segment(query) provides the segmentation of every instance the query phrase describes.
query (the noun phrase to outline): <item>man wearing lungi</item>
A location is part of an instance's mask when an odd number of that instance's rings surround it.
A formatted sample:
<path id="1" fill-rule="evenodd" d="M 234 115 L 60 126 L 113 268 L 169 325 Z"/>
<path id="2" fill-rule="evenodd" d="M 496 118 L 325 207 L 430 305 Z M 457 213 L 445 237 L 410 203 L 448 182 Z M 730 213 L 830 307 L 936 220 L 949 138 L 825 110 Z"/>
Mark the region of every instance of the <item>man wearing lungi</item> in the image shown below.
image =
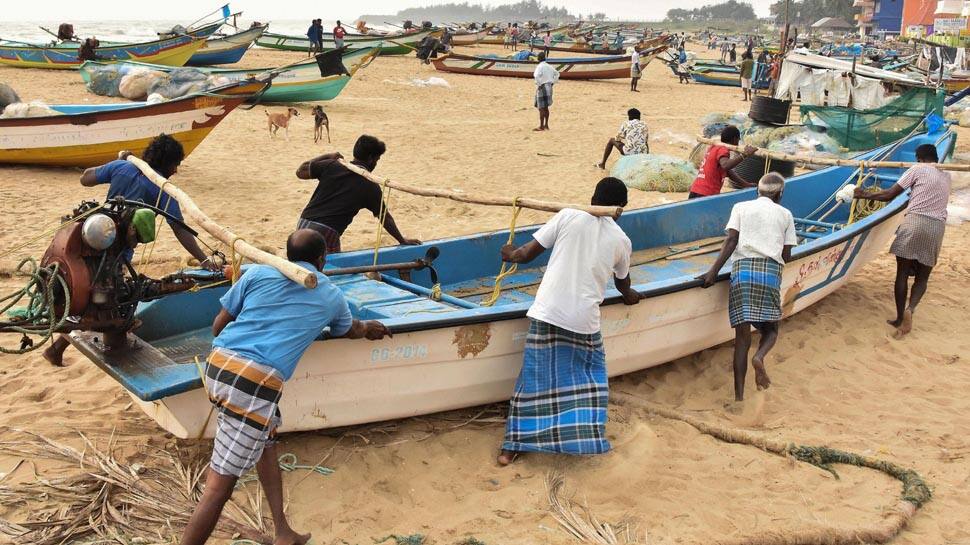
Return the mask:
<path id="1" fill-rule="evenodd" d="M 632 243 L 612 218 L 594 216 L 579 210 L 563 209 L 533 235 L 533 240 L 518 248 L 508 244 L 501 250 L 503 262 L 529 263 L 551 247 L 552 252 L 535 299 L 528 312 L 530 326 L 525 342 L 524 361 L 512 396 L 505 437 L 497 463 L 504 466 L 511 463 L 523 452 L 594 454 L 606 452 L 611 448 L 604 431 L 607 419 L 608 384 L 604 350 L 600 329 L 600 308 L 608 282 L 612 279 L 625 304 L 635 305 L 641 296 L 631 287 L 629 272 Z M 628 189 L 619 179 L 608 177 L 597 183 L 591 205 L 626 207 Z"/>
<path id="2" fill-rule="evenodd" d="M 733 261 L 730 278 L 729 314 L 731 326 L 735 329 L 735 344 L 733 366 L 736 401 L 742 401 L 748 364 L 748 355 L 751 344 L 751 327 L 757 329 L 761 335 L 759 346 L 751 362 L 756 374 L 756 383 L 759 390 L 768 388 L 771 384 L 764 365 L 765 357 L 778 340 L 778 323 L 782 316 L 781 284 L 783 267 L 791 258 L 791 250 L 797 243 L 793 214 L 780 204 L 784 188 L 784 178 L 775 173 L 768 173 L 758 183 L 758 199 L 742 202 L 733 206 L 726 228 L 727 235 L 719 255 L 709 271 L 701 277 L 705 289 L 717 282 L 717 275 L 730 257 Z"/>
<path id="3" fill-rule="evenodd" d="M 918 163 L 929 163 L 911 167 L 890 188 L 874 193 L 868 193 L 860 188 L 856 188 L 854 197 L 886 202 L 891 201 L 907 189 L 911 189 L 910 199 L 904 220 L 898 231 L 889 251 L 896 256 L 897 264 L 894 291 L 896 314 L 888 323 L 897 329 L 896 338 L 902 337 L 912 330 L 914 312 L 926 291 L 930 274 L 937 262 L 944 235 L 947 216 L 947 203 L 950 195 L 952 182 L 950 174 L 934 166 L 939 160 L 936 147 L 929 143 L 917 147 L 916 156 Z M 908 285 L 909 276 L 916 276 L 910 291 Z"/>
<path id="4" fill-rule="evenodd" d="M 275 444 L 276 429 L 282 420 L 278 407 L 284 382 L 292 375 L 303 353 L 326 327 L 332 337 L 379 339 L 391 334 L 384 325 L 375 321 L 359 321 L 352 318 L 348 304 L 339 290 L 322 272 L 326 254 L 326 243 L 322 235 L 313 230 L 303 229 L 292 233 L 287 242 L 287 256 L 290 261 L 317 274 L 317 288 L 309 289 L 290 280 L 272 267 L 259 265 L 248 268 L 239 280 L 220 300 L 222 307 L 213 324 L 214 342 L 206 367 L 204 384 L 216 412 L 216 435 L 204 493 L 190 519 L 182 538 L 181 545 L 203 545 L 213 531 L 225 504 L 231 497 L 237 479 L 255 467 L 274 521 L 276 545 L 303 545 L 309 540 L 310 534 L 301 535 L 290 528 L 283 509 L 282 481 Z"/>
<path id="5" fill-rule="evenodd" d="M 539 118 L 540 122 L 539 127 L 532 130 L 537 131 L 549 130 L 549 117 L 550 113 L 549 109 L 553 102 L 553 86 L 559 79 L 559 72 L 546 61 L 546 56 L 543 52 L 538 55 L 539 63 L 534 71 L 534 79 L 536 86 L 535 106 L 539 111 Z"/>

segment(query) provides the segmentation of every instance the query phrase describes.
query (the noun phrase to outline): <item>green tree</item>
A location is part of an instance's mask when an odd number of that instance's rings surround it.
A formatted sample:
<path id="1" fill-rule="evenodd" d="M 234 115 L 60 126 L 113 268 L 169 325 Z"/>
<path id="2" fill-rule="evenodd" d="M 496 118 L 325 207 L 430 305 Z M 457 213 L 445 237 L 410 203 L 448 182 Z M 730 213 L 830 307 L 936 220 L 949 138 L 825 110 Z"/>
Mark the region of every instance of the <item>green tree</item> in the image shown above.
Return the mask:
<path id="1" fill-rule="evenodd" d="M 687 22 L 732 21 L 752 21 L 757 19 L 756 15 L 750 3 L 736 0 L 729 0 L 726 2 L 709 5 L 689 10 L 677 8 L 669 10 L 667 14 L 667 21 L 680 23 Z"/>

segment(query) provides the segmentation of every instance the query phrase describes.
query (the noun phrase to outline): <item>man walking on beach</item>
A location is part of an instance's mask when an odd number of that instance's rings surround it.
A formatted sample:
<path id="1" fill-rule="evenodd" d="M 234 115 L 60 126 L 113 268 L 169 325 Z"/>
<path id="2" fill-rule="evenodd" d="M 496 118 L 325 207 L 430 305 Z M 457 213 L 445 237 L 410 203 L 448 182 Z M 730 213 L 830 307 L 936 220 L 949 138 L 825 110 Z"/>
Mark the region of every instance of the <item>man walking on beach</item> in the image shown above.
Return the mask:
<path id="1" fill-rule="evenodd" d="M 731 151 L 723 145 L 711 145 L 702 162 L 697 176 L 690 189 L 689 199 L 718 195 L 722 191 L 724 178 L 730 178 L 733 185 L 739 188 L 757 187 L 758 183 L 751 183 L 747 182 L 732 170 L 746 158 L 754 154 L 758 150 L 750 146 L 746 146 L 743 152 L 731 158 Z M 720 137 L 721 143 L 736 146 L 740 144 L 740 130 L 734 126 L 727 126 L 722 131 Z"/>
<path id="2" fill-rule="evenodd" d="M 887 322 L 897 329 L 895 336 L 901 338 L 912 330 L 914 313 L 927 289 L 930 275 L 938 260 L 946 227 L 947 208 L 952 182 L 950 174 L 932 165 L 939 162 L 937 148 L 931 144 L 923 144 L 916 149 L 917 162 L 928 164 L 911 166 L 890 188 L 870 194 L 861 188 L 856 188 L 854 198 L 887 202 L 894 199 L 907 189 L 911 189 L 910 199 L 902 225 L 897 230 L 889 252 L 896 256 L 897 266 L 894 288 L 896 316 Z M 909 276 L 915 276 L 912 288 L 908 286 Z"/>
<path id="3" fill-rule="evenodd" d="M 540 123 L 538 128 L 532 130 L 539 131 L 549 130 L 549 109 L 553 102 L 553 86 L 559 79 L 559 72 L 546 61 L 546 54 L 540 53 L 538 57 L 539 63 L 534 72 L 534 80 L 536 85 L 535 106 L 539 111 L 539 119 Z"/>
<path id="4" fill-rule="evenodd" d="M 769 388 L 770 381 L 764 365 L 765 357 L 776 343 L 782 314 L 781 284 L 783 267 L 791 258 L 791 252 L 797 241 L 792 212 L 780 205 L 784 187 L 784 178 L 776 173 L 768 173 L 758 182 L 758 199 L 738 203 L 733 207 L 726 229 L 727 235 L 719 255 L 708 272 L 701 277 L 704 289 L 713 286 L 721 269 L 730 257 L 733 261 L 730 279 L 729 312 L 731 326 L 735 329 L 735 343 L 733 364 L 735 397 L 736 401 L 743 401 L 752 326 L 761 334 L 758 349 L 750 361 L 756 373 L 756 383 L 759 390 Z"/>
<path id="5" fill-rule="evenodd" d="M 276 429 L 282 423 L 279 408 L 284 382 L 292 376 L 303 353 L 328 326 L 330 337 L 377 340 L 391 334 L 381 322 L 355 320 L 342 293 L 322 272 L 326 257 L 325 242 L 322 236 L 312 230 L 297 230 L 287 239 L 287 259 L 316 275 L 318 284 L 312 290 L 294 282 L 273 267 L 262 265 L 251 266 L 220 300 L 221 308 L 212 325 L 213 343 L 206 365 L 204 386 L 217 412 L 214 445 L 203 495 L 191 516 L 182 537 L 181 545 L 203 545 L 213 531 L 238 479 L 255 467 L 273 519 L 275 531 L 274 545 L 303 545 L 310 539 L 310 534 L 300 535 L 290 527 L 284 512 L 282 480 L 275 443 Z"/>
<path id="6" fill-rule="evenodd" d="M 301 215 L 297 227 L 301 229 L 311 229 L 321 234 L 326 241 L 328 254 L 341 252 L 340 238 L 360 210 L 367 209 L 380 219 L 384 200 L 381 186 L 351 171 L 338 162 L 343 157 L 338 153 L 328 153 L 305 162 L 296 170 L 296 176 L 303 180 L 318 179 L 318 185 Z M 351 163 L 368 171 L 373 171 L 386 149 L 385 144 L 373 136 L 361 135 L 355 144 Z M 390 212 L 385 208 L 382 227 L 402 245 L 418 245 L 421 241 L 404 237 Z"/>
<path id="7" fill-rule="evenodd" d="M 751 54 L 749 52 L 745 52 L 742 56 L 742 61 L 740 65 L 740 81 L 743 94 L 743 101 L 749 101 L 751 98 L 753 73 L 755 64 Z"/>
<path id="8" fill-rule="evenodd" d="M 307 35 L 310 42 L 310 46 L 308 56 L 312 56 L 315 54 L 322 52 L 322 42 L 323 34 L 322 19 L 314 19 L 311 24 L 307 32 Z"/>
<path id="9" fill-rule="evenodd" d="M 720 52 L 721 50 L 720 63 L 725 65 L 727 58 L 728 54 L 731 49 L 731 44 L 726 40 L 721 43 Z"/>
<path id="10" fill-rule="evenodd" d="M 649 133 L 648 128 L 642 120 L 640 111 L 632 107 L 628 112 L 628 120 L 622 124 L 616 137 L 609 140 L 604 151 L 603 160 L 597 166 L 601 169 L 605 169 L 606 163 L 614 148 L 622 155 L 629 155 L 649 153 L 648 137 Z"/>
<path id="11" fill-rule="evenodd" d="M 605 357 L 600 329 L 600 309 L 607 285 L 612 280 L 626 305 L 638 304 L 641 295 L 632 288 L 629 273 L 632 245 L 630 240 L 611 218 L 593 216 L 580 210 L 564 209 L 533 234 L 533 240 L 518 248 L 508 244 L 501 249 L 503 262 L 530 263 L 549 248 L 552 252 L 534 301 L 528 312 L 530 326 L 525 342 L 523 365 L 516 383 L 498 464 L 505 466 L 523 452 L 594 454 L 605 453 L 611 448 L 604 431 L 607 420 L 608 386 Z M 624 207 L 627 202 L 627 187 L 617 178 L 604 178 L 597 184 L 591 200 L 592 205 Z"/>
<path id="12" fill-rule="evenodd" d="M 637 88 L 639 80 L 642 76 L 642 68 L 640 62 L 640 56 L 639 51 L 634 47 L 631 53 L 631 92 L 639 92 Z"/>
<path id="13" fill-rule="evenodd" d="M 335 45 L 335 49 L 340 49 L 344 47 L 344 39 L 346 32 L 340 20 L 338 20 L 333 30 L 333 34 Z"/>

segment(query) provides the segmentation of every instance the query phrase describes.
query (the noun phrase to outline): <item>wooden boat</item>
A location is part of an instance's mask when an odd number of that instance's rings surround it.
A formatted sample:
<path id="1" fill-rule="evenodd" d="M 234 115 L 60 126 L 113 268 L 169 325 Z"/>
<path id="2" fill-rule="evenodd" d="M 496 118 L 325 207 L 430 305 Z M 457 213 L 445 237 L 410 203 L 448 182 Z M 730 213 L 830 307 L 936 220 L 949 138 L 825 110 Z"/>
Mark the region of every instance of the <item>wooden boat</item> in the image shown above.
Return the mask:
<path id="1" fill-rule="evenodd" d="M 260 102 L 279 103 L 320 101 L 333 100 L 343 90 L 358 70 L 371 62 L 380 53 L 376 47 L 349 51 L 341 58 L 350 75 L 336 75 L 321 77 L 319 67 L 314 59 L 309 59 L 304 62 L 277 68 L 234 69 L 224 68 L 198 68 L 203 72 L 228 78 L 234 82 L 240 82 L 276 72 L 271 87 L 260 96 Z M 90 61 L 81 66 L 80 73 L 85 82 L 90 82 L 93 71 L 104 64 Z M 144 67 L 151 70 L 172 71 L 172 67 L 129 62 L 119 64 Z"/>
<path id="2" fill-rule="evenodd" d="M 231 111 L 265 87 L 265 83 L 245 82 L 211 90 L 205 95 L 194 95 L 158 104 L 132 103 L 89 105 L 53 105 L 49 107 L 63 115 L 41 117 L 0 119 L 0 164 L 23 164 L 57 166 L 88 167 L 102 164 L 115 159 L 119 151 L 128 150 L 140 155 L 152 138 L 161 133 L 169 134 L 181 142 L 187 155 L 196 148 L 215 126 Z"/>
<path id="3" fill-rule="evenodd" d="M 189 60 L 185 65 L 192 66 L 201 66 L 227 64 L 232 64 L 240 61 L 246 52 L 253 44 L 268 29 L 268 24 L 264 24 L 228 36 L 212 37 L 207 38 L 204 44 Z"/>
<path id="4" fill-rule="evenodd" d="M 484 38 L 480 43 L 491 45 L 503 45 L 506 37 L 505 29 L 493 29 L 491 33 Z M 564 36 L 568 37 L 569 32 L 575 28 L 575 24 L 571 24 L 549 29 L 541 29 L 540 31 L 543 35 L 547 30 L 550 31 L 554 39 L 558 36 Z M 521 28 L 520 32 L 529 32 L 532 30 Z M 523 41 L 528 41 L 527 39 Z"/>
<path id="5" fill-rule="evenodd" d="M 443 295 L 438 302 L 430 298 L 432 280 L 428 270 L 384 273 L 380 282 L 361 274 L 331 277 L 346 296 L 356 319 L 380 319 L 395 335 L 381 341 L 335 339 L 317 340 L 304 354 L 281 399 L 282 432 L 330 428 L 425 414 L 507 400 L 513 391 L 529 323 L 526 316 L 549 253 L 505 280 L 501 298 L 492 308 L 478 305 L 485 291 L 490 292 L 508 234 L 507 230 L 380 250 L 380 263 L 406 262 L 423 257 L 432 245 L 441 251 L 435 266 Z M 695 276 L 704 273 L 716 257 L 717 245 L 711 246 L 712 253 L 676 259 L 671 247 L 690 248 L 696 241 L 721 236 L 733 204 L 755 198 L 754 189 L 625 212 L 617 222 L 631 239 L 635 252 L 631 275 L 635 289 L 645 298 L 637 306 L 625 306 L 611 287 L 602 306 L 602 329 L 610 377 L 662 364 L 734 339 L 727 313 L 730 263 L 723 269 L 714 288 L 703 289 Z M 72 333 L 72 344 L 123 385 L 137 405 L 167 431 L 181 438 L 212 436 L 216 422 L 196 365 L 210 350 L 212 324 L 225 286 L 172 296 L 140 306 L 137 317 L 141 322 L 134 352 L 105 353 L 92 333 Z M 842 203 L 826 221 L 819 221 L 820 213 L 829 209 L 838 189 L 858 176 L 852 167 L 832 167 L 789 179 L 782 204 L 793 212 L 801 241 L 783 272 L 784 317 L 795 315 L 838 289 L 871 260 L 885 251 L 909 203 L 905 193 L 877 212 L 848 226 L 849 205 Z M 953 151 L 956 135 L 949 132 L 914 136 L 901 144 L 887 159 L 913 161 L 918 144 L 934 143 L 945 158 Z M 369 250 L 328 255 L 328 268 L 371 265 L 374 252 Z M 878 180 L 884 187 L 895 182 L 903 171 L 880 169 Z M 516 230 L 516 244 L 528 242 L 538 226 Z M 884 148 L 860 156 L 866 160 L 890 149 Z"/>
<path id="6" fill-rule="evenodd" d="M 103 45 L 95 50 L 100 60 L 107 61 L 135 61 L 172 66 L 183 66 L 205 44 L 205 40 L 185 35 L 143 43 Z M 76 69 L 83 63 L 78 58 L 79 43 L 73 42 L 64 42 L 50 46 L 25 44 L 7 41 L 0 41 L 0 64 L 24 68 Z"/>
<path id="7" fill-rule="evenodd" d="M 475 32 L 454 33 L 452 36 L 452 45 L 459 46 L 468 46 L 475 45 L 482 42 L 490 33 L 492 27 L 490 26 Z"/>
<path id="8" fill-rule="evenodd" d="M 443 72 L 510 77 L 532 78 L 538 61 L 532 60 L 517 60 L 479 56 L 470 56 L 453 53 L 449 53 L 432 61 L 436 69 Z M 630 78 L 631 56 L 608 56 L 606 57 L 560 58 L 551 58 L 546 60 L 560 73 L 560 79 L 582 80 Z M 660 51 L 660 50 L 641 54 L 640 59 L 641 68 L 645 68 Z"/>
<path id="9" fill-rule="evenodd" d="M 344 40 L 345 45 L 349 50 L 376 47 L 380 48 L 380 55 L 403 55 L 413 52 L 424 38 L 430 35 L 440 35 L 441 30 L 429 30 L 417 32 L 376 37 L 364 36 L 346 36 Z M 310 52 L 310 42 L 306 36 L 290 36 L 266 32 L 256 42 L 257 46 L 280 50 Z M 323 50 L 331 50 L 335 48 L 335 43 L 331 35 L 324 35 Z"/>
<path id="10" fill-rule="evenodd" d="M 737 67 L 726 65 L 723 66 L 695 67 L 688 69 L 692 80 L 698 83 L 721 86 L 736 87 L 741 88 L 740 75 L 740 71 Z M 769 85 L 767 74 L 769 67 L 760 63 L 756 63 L 755 68 L 755 76 L 752 81 L 753 88 L 758 89 L 767 89 Z M 676 67 L 671 67 L 675 75 L 677 75 Z"/>

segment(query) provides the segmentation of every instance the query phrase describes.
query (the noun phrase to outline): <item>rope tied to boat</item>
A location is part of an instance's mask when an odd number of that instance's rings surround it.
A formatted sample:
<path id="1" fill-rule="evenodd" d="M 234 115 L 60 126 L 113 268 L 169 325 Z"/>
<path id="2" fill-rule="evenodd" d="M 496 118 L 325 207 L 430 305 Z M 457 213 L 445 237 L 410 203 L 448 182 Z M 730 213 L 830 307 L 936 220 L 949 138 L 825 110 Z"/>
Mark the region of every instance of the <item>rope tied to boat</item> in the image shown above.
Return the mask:
<path id="1" fill-rule="evenodd" d="M 377 227 L 377 231 L 374 249 L 373 262 L 373 266 L 378 265 L 379 250 L 381 246 L 383 236 L 385 219 L 388 211 L 388 204 L 391 190 L 389 178 L 384 178 L 382 185 L 382 197 L 380 211 L 378 216 L 379 222 Z"/>
<path id="2" fill-rule="evenodd" d="M 241 275 L 242 256 L 240 254 L 237 258 L 236 243 L 243 239 L 239 236 L 234 236 L 231 240 L 229 247 L 230 253 L 230 258 L 231 274 L 230 281 L 233 285 L 236 283 Z"/>
<path id="3" fill-rule="evenodd" d="M 502 282 L 517 271 L 517 263 L 508 263 L 503 260 L 500 270 L 495 279 L 493 289 L 491 294 L 480 302 L 480 306 L 487 307 L 494 306 L 501 296 L 502 292 Z M 522 209 L 518 203 L 520 197 L 513 198 L 510 224 L 509 229 L 508 245 L 513 245 L 515 238 L 515 232 L 517 219 Z"/>
<path id="4" fill-rule="evenodd" d="M 53 264 L 47 267 L 39 267 L 33 258 L 25 258 L 17 265 L 16 274 L 30 278 L 25 286 L 7 295 L 0 297 L 0 317 L 9 315 L 14 319 L 0 321 L 0 331 L 18 333 L 22 335 L 19 349 L 10 349 L 0 346 L 0 353 L 19 355 L 35 350 L 47 342 L 66 321 L 70 311 L 70 292 L 66 281 L 60 273 L 58 264 Z M 54 291 L 56 286 L 60 286 L 64 298 L 62 314 L 58 317 Z M 10 310 L 26 297 L 26 306 Z M 40 335 L 39 341 L 35 342 L 31 335 Z"/>

